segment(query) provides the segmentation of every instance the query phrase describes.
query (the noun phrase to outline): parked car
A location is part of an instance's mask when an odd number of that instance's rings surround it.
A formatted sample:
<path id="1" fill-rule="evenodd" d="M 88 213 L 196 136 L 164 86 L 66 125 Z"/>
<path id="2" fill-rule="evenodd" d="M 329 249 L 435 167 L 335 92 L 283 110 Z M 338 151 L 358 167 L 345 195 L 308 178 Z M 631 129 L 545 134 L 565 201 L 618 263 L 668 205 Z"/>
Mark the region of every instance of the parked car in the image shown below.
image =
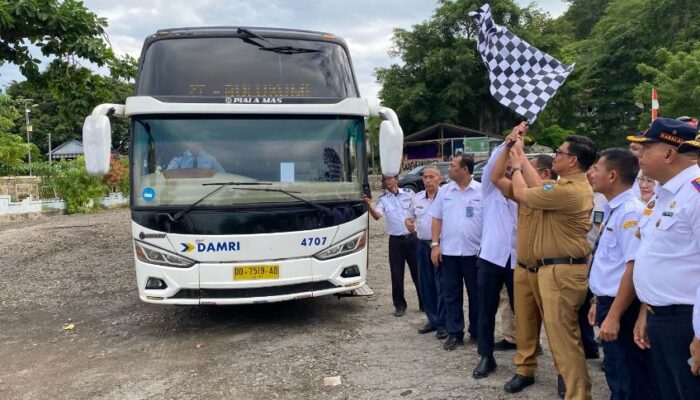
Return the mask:
<path id="1" fill-rule="evenodd" d="M 399 180 L 398 185 L 401 188 L 408 188 L 416 193 L 420 191 L 424 190 L 424 185 L 422 180 L 423 170 L 427 165 L 422 165 L 414 168 Z M 450 181 L 448 174 L 448 168 L 450 164 L 449 162 L 439 162 L 437 164 L 440 169 L 443 185 Z"/>
<path id="2" fill-rule="evenodd" d="M 483 160 L 476 163 L 475 162 L 474 169 L 472 175 L 473 179 L 479 182 L 481 182 L 481 177 L 483 173 L 483 169 L 485 166 L 487 162 L 487 160 Z"/>

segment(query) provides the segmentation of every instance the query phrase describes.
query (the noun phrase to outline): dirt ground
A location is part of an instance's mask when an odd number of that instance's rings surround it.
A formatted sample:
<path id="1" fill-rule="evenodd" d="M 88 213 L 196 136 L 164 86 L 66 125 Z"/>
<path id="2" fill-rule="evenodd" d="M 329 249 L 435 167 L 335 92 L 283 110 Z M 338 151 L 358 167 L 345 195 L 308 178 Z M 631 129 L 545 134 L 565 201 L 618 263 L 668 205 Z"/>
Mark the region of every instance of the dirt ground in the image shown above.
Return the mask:
<path id="1" fill-rule="evenodd" d="M 476 345 L 467 345 L 447 353 L 433 334 L 419 335 L 415 332 L 426 320 L 418 310 L 415 292 L 408 276 L 406 282 L 409 310 L 402 319 L 392 315 L 386 239 L 382 221 L 371 223 L 369 281 L 374 297 L 337 299 L 330 297 L 263 305 L 221 307 L 213 306 L 182 307 L 144 304 L 136 294 L 128 209 L 121 209 L 89 215 L 61 216 L 0 225 L 0 398 L 5 399 L 457 399 L 556 399 L 556 378 L 549 350 L 542 356 L 535 385 L 516 395 L 507 395 L 501 387 L 513 375 L 512 352 L 496 353 L 499 368 L 488 378 L 476 381 L 470 375 L 477 360 Z M 598 360 L 589 362 L 595 400 L 609 396 Z M 341 376 L 341 386 L 324 386 L 324 377 Z M 65 323 L 74 325 L 73 330 L 64 330 Z"/>

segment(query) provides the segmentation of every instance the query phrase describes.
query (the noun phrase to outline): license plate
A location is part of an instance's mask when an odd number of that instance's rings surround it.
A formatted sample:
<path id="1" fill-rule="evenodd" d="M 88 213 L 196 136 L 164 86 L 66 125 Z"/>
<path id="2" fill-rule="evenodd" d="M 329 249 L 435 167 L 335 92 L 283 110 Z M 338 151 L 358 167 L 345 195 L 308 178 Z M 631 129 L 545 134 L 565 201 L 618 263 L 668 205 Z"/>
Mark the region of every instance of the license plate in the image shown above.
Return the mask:
<path id="1" fill-rule="evenodd" d="M 233 281 L 246 280 L 276 279 L 279 279 L 279 265 L 255 265 L 253 266 L 241 266 L 233 268 Z"/>

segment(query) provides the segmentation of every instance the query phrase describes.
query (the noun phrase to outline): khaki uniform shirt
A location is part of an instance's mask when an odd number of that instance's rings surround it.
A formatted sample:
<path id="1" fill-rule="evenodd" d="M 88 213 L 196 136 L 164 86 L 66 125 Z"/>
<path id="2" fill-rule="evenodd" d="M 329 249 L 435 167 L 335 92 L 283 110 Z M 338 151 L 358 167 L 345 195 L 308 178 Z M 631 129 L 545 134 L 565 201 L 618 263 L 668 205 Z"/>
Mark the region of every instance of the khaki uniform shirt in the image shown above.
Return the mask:
<path id="1" fill-rule="evenodd" d="M 542 210 L 542 216 L 540 223 L 535 226 L 532 240 L 534 257 L 538 259 L 562 257 L 571 257 L 576 258 L 588 256 L 591 251 L 591 246 L 587 239 L 587 235 L 591 227 L 590 215 L 593 208 L 593 191 L 587 179 L 585 171 L 562 178 L 555 182 L 548 182 L 542 187 L 527 189 L 525 194 L 527 206 L 533 210 Z"/>
<path id="2" fill-rule="evenodd" d="M 542 216 L 542 210 L 533 210 L 524 204 L 520 204 L 518 210 L 518 224 L 516 244 L 516 253 L 518 257 L 518 262 L 527 266 L 533 267 L 537 265 L 536 259 L 533 252 L 534 236 L 536 228 L 540 223 Z"/>

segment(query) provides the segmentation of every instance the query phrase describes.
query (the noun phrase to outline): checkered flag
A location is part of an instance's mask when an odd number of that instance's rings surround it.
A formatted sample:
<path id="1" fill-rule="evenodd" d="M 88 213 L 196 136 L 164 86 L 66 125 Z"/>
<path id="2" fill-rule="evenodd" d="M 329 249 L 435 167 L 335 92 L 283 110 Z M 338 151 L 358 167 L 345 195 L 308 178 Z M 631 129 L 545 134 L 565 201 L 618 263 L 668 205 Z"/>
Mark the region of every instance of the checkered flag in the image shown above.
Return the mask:
<path id="1" fill-rule="evenodd" d="M 553 97 L 558 89 L 564 82 L 573 69 L 575 65 L 567 66 L 545 53 L 537 49 L 521 39 L 505 28 L 495 23 L 492 18 L 490 6 L 486 3 L 476 11 L 468 13 L 480 27 L 477 48 L 489 72 L 491 94 L 501 103 L 526 118 L 530 124 L 534 123 L 538 115 L 546 106 L 549 99 Z"/>

